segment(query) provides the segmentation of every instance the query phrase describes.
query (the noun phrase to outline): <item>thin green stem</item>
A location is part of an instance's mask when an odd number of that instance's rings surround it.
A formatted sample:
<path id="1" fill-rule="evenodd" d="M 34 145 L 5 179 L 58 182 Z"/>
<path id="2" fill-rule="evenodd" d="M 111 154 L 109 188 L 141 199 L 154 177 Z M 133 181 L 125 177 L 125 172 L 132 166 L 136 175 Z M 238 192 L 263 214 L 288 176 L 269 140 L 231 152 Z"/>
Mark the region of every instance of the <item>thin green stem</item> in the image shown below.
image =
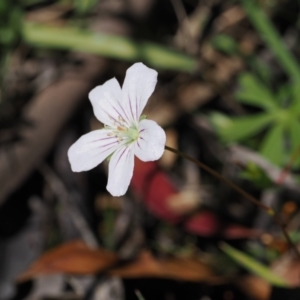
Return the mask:
<path id="1" fill-rule="evenodd" d="M 263 204 L 258 200 L 247 192 L 225 177 L 208 166 L 202 162 L 176 149 L 172 148 L 168 146 L 165 146 L 165 149 L 178 155 L 196 164 L 202 169 L 206 171 L 219 180 L 223 182 L 241 195 L 264 211 L 273 218 L 274 222 L 279 226 L 289 246 L 295 253 L 298 258 L 300 258 L 300 254 L 297 248 L 290 238 L 280 217 L 272 208 L 267 206 Z"/>

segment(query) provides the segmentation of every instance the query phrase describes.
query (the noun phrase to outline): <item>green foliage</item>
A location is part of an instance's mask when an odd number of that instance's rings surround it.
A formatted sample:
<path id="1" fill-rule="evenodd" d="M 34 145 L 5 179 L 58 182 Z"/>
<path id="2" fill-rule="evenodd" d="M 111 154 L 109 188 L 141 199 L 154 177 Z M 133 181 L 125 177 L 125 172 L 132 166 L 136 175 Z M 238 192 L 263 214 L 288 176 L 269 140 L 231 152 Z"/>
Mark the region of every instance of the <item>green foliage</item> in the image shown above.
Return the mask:
<path id="1" fill-rule="evenodd" d="M 190 72 L 194 71 L 197 67 L 196 60 L 191 57 L 167 48 L 158 44 L 147 42 L 137 42 L 129 38 L 118 36 L 93 32 L 86 30 L 82 30 L 75 27 L 62 27 L 58 28 L 39 24 L 25 23 L 23 27 L 23 39 L 29 44 L 40 48 L 70 50 L 80 51 L 133 62 L 141 61 L 158 68 Z"/>
<path id="2" fill-rule="evenodd" d="M 286 72 L 294 82 L 296 84 L 300 82 L 300 69 L 298 63 L 295 59 L 293 55 L 289 52 L 277 31 L 262 8 L 254 1 L 244 0 L 240 0 L 240 1 L 246 12 L 250 20 L 257 31 L 270 49 L 276 57 L 278 61 Z"/>
<path id="3" fill-rule="evenodd" d="M 255 115 L 239 117 L 231 118 L 224 115 L 220 113 L 212 113 L 210 116 L 211 121 L 216 128 L 221 138 L 225 141 L 237 141 L 244 140 L 250 137 L 259 132 L 271 122 L 274 116 L 263 113 Z"/>
<path id="4" fill-rule="evenodd" d="M 264 111 L 250 116 L 234 117 L 230 118 L 218 113 L 211 114 L 211 120 L 215 126 L 220 136 L 223 140 L 228 142 L 237 141 L 244 141 L 248 138 L 260 133 L 265 129 L 267 129 L 260 143 L 259 150 L 261 154 L 275 164 L 280 165 L 285 164 L 287 159 L 300 144 L 300 107 L 298 98 L 294 98 L 293 85 L 287 85 L 280 87 L 276 96 L 252 74 L 247 73 L 241 75 L 239 81 L 241 86 L 240 90 L 236 93 L 236 98 L 239 102 L 259 108 Z"/>
<path id="5" fill-rule="evenodd" d="M 248 60 L 252 69 L 261 77 L 259 78 L 253 73 L 248 73 L 242 74 L 239 78 L 240 89 L 236 94 L 236 99 L 243 104 L 255 107 L 263 111 L 253 115 L 238 117 L 230 117 L 217 113 L 211 114 L 211 120 L 220 136 L 226 142 L 244 141 L 248 138 L 253 137 L 257 134 L 261 135 L 257 137 L 258 151 L 265 157 L 275 164 L 280 165 L 284 165 L 293 152 L 300 146 L 300 68 L 298 63 L 292 54 L 286 47 L 279 34 L 263 10 L 256 1 L 240 0 L 241 3 L 254 27 L 278 60 L 284 71 L 290 76 L 290 82 L 279 87 L 275 94 L 264 84 L 270 82 L 269 75 L 262 70 L 258 68 L 257 60 Z M 300 158 L 294 164 L 294 166 L 299 166 Z M 234 44 L 228 41 L 224 44 Z M 263 83 L 261 78 L 265 79 Z"/>
<path id="6" fill-rule="evenodd" d="M 19 6 L 17 1 L 2 0 L 0 3 L 0 85 L 2 89 L 4 84 L 2 84 L 10 56 L 11 51 L 12 51 L 19 40 L 20 36 L 22 21 L 22 11 L 20 6 Z"/>
<path id="7" fill-rule="evenodd" d="M 236 96 L 237 100 L 245 104 L 256 106 L 260 108 L 265 109 L 269 111 L 274 110 L 278 108 L 278 106 L 270 90 L 261 83 L 258 78 L 253 75 L 249 73 L 244 73 L 239 78 L 239 82 L 241 89 L 237 92 Z"/>
<path id="8" fill-rule="evenodd" d="M 211 39 L 212 46 L 216 49 L 229 55 L 232 55 L 237 53 L 238 51 L 238 46 L 236 42 L 233 38 L 228 35 L 224 34 L 219 34 L 215 36 L 214 36 L 212 40 Z"/>
<path id="9" fill-rule="evenodd" d="M 255 164 L 253 162 L 249 162 L 241 173 L 241 178 L 251 181 L 257 188 L 263 189 L 268 188 L 273 185 L 271 181 L 264 171 Z"/>
<path id="10" fill-rule="evenodd" d="M 80 15 L 86 14 L 87 13 L 91 11 L 95 6 L 98 1 L 99 0 L 74 0 L 74 7 L 76 12 Z"/>
<path id="11" fill-rule="evenodd" d="M 225 243 L 222 243 L 220 247 L 223 251 L 237 263 L 252 273 L 253 273 L 262 278 L 274 286 L 285 287 L 289 287 L 288 283 L 283 279 L 280 277 L 276 275 L 267 267 L 260 263 L 255 259 L 241 251 L 236 249 L 233 247 Z"/>
<path id="12" fill-rule="evenodd" d="M 22 15 L 22 11 L 19 5 L 6 0 L 7 1 L 1 1 L 0 4 L 0 43 L 1 47 L 9 47 L 13 46 L 18 39 L 19 37 L 21 26 Z"/>

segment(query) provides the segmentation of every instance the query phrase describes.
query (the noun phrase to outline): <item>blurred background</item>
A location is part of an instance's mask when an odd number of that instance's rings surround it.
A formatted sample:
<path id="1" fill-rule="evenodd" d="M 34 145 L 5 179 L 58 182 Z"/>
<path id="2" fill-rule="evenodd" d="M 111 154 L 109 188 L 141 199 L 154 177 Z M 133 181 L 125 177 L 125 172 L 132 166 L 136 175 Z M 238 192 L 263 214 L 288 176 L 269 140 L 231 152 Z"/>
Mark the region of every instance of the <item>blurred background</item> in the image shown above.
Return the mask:
<path id="1" fill-rule="evenodd" d="M 167 137 L 167 144 L 203 162 L 276 211 L 295 245 L 300 242 L 299 178 L 300 158 L 300 72 L 299 58 L 300 1 L 295 0 L 0 0 L 0 300 L 16 299 L 179 300 L 253 300 L 300 299 L 300 264 L 274 220 L 258 207 L 192 163 L 167 151 L 158 162 L 144 163 L 136 159 L 134 175 L 129 190 L 124 197 L 114 198 L 106 191 L 107 162 L 88 172 L 72 173 L 67 157 L 68 148 L 83 134 L 103 127 L 93 114 L 87 94 L 91 89 L 115 76 L 122 85 L 127 68 L 136 62 L 141 62 L 158 71 L 158 83 L 144 113 L 164 127 Z"/>

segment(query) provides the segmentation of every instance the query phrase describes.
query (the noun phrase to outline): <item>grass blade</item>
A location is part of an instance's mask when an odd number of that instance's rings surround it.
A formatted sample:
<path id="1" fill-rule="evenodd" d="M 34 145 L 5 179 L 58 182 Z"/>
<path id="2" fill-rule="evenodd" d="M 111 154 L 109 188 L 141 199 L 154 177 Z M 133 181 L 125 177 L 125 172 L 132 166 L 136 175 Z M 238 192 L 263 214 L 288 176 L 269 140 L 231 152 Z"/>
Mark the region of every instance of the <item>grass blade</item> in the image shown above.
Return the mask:
<path id="1" fill-rule="evenodd" d="M 137 42 L 131 39 L 125 37 L 93 32 L 79 29 L 74 27 L 56 27 L 25 22 L 23 28 L 23 39 L 29 44 L 38 47 L 42 47 L 52 49 L 56 49 L 80 51 L 123 60 L 128 61 L 142 61 L 154 67 L 165 69 L 190 72 L 195 71 L 197 66 L 195 59 L 191 57 L 154 43 L 146 42 Z"/>
<path id="2" fill-rule="evenodd" d="M 262 8 L 253 0 L 240 0 L 251 21 L 253 25 L 260 35 L 265 42 L 272 51 L 278 60 L 278 61 L 285 70 L 292 80 L 296 82 L 300 82 L 300 70 L 299 65 L 295 58 L 292 54 L 286 47 L 282 39 L 277 31 Z"/>
<path id="3" fill-rule="evenodd" d="M 288 283 L 286 281 L 275 274 L 267 267 L 258 262 L 254 259 L 248 255 L 240 251 L 225 243 L 221 243 L 220 247 L 224 252 L 236 262 L 240 265 L 242 266 L 249 271 L 257 275 L 265 280 L 271 284 L 275 286 L 285 287 L 289 287 Z"/>

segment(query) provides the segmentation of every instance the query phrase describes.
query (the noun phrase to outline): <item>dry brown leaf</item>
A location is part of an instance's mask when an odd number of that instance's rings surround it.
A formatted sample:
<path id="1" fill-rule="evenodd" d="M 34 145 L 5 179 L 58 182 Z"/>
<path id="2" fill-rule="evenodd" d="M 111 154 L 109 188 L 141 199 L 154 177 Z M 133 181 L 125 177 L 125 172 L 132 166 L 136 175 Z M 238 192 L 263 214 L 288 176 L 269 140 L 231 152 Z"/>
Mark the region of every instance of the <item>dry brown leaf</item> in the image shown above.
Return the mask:
<path id="1" fill-rule="evenodd" d="M 142 251 L 136 259 L 119 267 L 113 267 L 118 260 L 117 255 L 111 252 L 106 251 L 102 249 L 93 250 L 80 241 L 72 241 L 47 252 L 43 255 L 26 271 L 17 278 L 17 282 L 23 282 L 35 278 L 40 275 L 44 275 L 56 273 L 63 273 L 75 275 L 82 275 L 93 274 L 107 269 L 108 275 L 118 276 L 124 278 L 130 278 L 151 277 L 190 281 L 197 281 L 215 283 L 220 282 L 220 278 L 214 275 L 210 267 L 194 257 L 157 259 L 147 250 Z M 109 271 L 108 267 L 112 267 Z"/>
<path id="2" fill-rule="evenodd" d="M 241 290 L 242 290 L 248 295 L 252 298 L 256 300 L 268 300 L 270 296 L 271 292 L 271 285 L 264 280 L 260 278 L 253 275 L 248 275 L 241 278 L 237 281 L 237 284 Z"/>
<path id="3" fill-rule="evenodd" d="M 141 252 L 138 258 L 133 262 L 122 267 L 116 268 L 110 271 L 109 270 L 109 274 L 126 278 L 154 277 L 189 281 L 199 281 L 212 282 L 216 280 L 216 277 L 210 268 L 206 265 L 195 258 L 177 258 L 159 259 L 154 257 L 150 252 L 145 250 L 146 251 Z"/>
<path id="4" fill-rule="evenodd" d="M 100 249 L 95 250 L 90 248 L 81 241 L 77 240 L 76 241 L 72 241 L 57 247 L 45 253 L 26 271 L 17 278 L 17 281 L 22 282 L 36 277 L 41 274 L 63 273 L 83 275 L 88 274 L 93 274 L 105 269 L 115 263 L 117 260 L 116 254 Z"/>
<path id="5" fill-rule="evenodd" d="M 291 286 L 295 287 L 299 287 L 300 285 L 300 260 L 294 257 L 294 254 L 291 252 L 289 252 L 279 258 L 278 260 L 274 262 L 272 266 L 272 270 L 278 275 L 286 280 Z"/>

